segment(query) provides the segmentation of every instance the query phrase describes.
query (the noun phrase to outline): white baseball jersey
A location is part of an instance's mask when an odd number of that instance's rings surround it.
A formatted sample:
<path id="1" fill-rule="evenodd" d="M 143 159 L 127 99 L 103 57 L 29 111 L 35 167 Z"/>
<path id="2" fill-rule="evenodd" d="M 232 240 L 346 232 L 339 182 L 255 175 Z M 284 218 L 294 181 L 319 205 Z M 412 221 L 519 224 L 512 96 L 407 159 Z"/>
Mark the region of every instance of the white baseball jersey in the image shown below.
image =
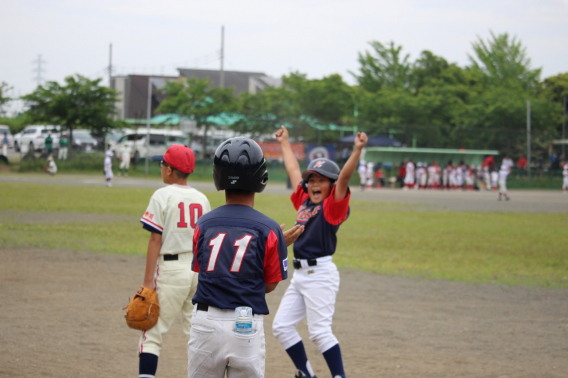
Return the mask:
<path id="1" fill-rule="evenodd" d="M 192 243 L 195 224 L 200 216 L 211 210 L 209 202 L 205 195 L 192 187 L 173 184 L 157 190 L 151 198 L 147 209 L 140 221 L 146 226 L 145 228 L 162 234 L 162 246 L 160 252 L 161 255 L 168 254 L 175 254 L 191 252 L 193 251 Z"/>
<path id="2" fill-rule="evenodd" d="M 162 243 L 159 256 L 154 275 L 154 288 L 157 293 L 160 306 L 160 313 L 158 323 L 149 330 L 142 332 L 138 347 L 138 353 L 150 353 L 159 356 L 161 350 L 163 337 L 169 330 L 175 320 L 179 318 L 182 324 L 182 329 L 188 341 L 190 336 L 192 313 L 194 309 L 192 299 L 196 291 L 198 279 L 198 275 L 192 271 L 191 266 L 193 259 L 193 236 L 196 222 L 200 216 L 210 211 L 210 205 L 206 196 L 192 187 L 173 184 L 156 190 L 152 196 L 148 206 L 141 219 L 144 228 L 150 231 L 162 234 Z"/>

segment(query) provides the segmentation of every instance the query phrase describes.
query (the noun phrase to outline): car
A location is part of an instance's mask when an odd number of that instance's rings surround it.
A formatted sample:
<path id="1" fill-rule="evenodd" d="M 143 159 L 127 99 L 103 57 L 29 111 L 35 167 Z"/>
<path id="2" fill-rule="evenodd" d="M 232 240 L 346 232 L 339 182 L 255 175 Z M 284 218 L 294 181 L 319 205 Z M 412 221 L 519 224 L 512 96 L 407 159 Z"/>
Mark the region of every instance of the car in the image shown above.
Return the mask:
<path id="1" fill-rule="evenodd" d="M 45 147 L 45 139 L 50 132 L 53 140 L 53 149 L 57 149 L 59 146 L 59 133 L 62 127 L 54 125 L 30 125 L 25 127 L 22 131 L 14 136 L 14 147 L 17 152 L 27 153 L 29 152 L 42 151 Z"/>
<path id="2" fill-rule="evenodd" d="M 149 157 L 156 155 L 163 155 L 172 144 L 187 144 L 187 138 L 180 130 L 156 129 L 151 129 L 148 131 L 144 128 L 138 128 L 135 132 L 124 135 L 110 148 L 116 158 L 120 158 L 122 149 L 127 142 L 131 143 L 132 147 L 133 156 L 136 161 L 146 157 L 147 152 Z M 148 148 L 146 147 L 147 131 L 150 137 Z"/>
<path id="3" fill-rule="evenodd" d="M 4 137 L 4 133 L 6 133 L 8 138 L 8 148 L 13 148 L 14 144 L 14 141 L 13 136 L 11 133 L 10 127 L 7 125 L 0 125 L 0 143 L 1 145 Z"/>
<path id="4" fill-rule="evenodd" d="M 72 135 L 73 137 L 72 146 L 72 150 L 80 152 L 93 152 L 96 150 L 98 143 L 96 139 L 92 136 L 89 130 L 84 130 L 78 129 L 73 131 Z"/>
<path id="5" fill-rule="evenodd" d="M 108 147 L 108 149 L 112 149 L 119 139 L 123 136 L 134 132 L 134 130 L 127 128 L 119 129 L 110 130 L 106 135 L 106 144 Z M 95 139 L 99 142 L 98 147 L 99 150 L 104 151 L 105 149 L 105 137 L 96 137 L 95 135 Z"/>

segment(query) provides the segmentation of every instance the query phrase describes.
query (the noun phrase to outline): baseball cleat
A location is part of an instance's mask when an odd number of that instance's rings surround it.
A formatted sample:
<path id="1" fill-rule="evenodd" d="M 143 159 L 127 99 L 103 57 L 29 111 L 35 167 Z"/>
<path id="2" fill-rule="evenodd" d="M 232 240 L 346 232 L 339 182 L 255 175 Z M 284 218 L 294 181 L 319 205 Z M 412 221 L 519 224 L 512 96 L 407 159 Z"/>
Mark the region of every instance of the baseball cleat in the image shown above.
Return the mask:
<path id="1" fill-rule="evenodd" d="M 303 371 L 298 370 L 294 378 L 310 378 L 302 372 Z M 315 376 L 315 375 L 311 377 L 313 378 L 318 378 Z"/>

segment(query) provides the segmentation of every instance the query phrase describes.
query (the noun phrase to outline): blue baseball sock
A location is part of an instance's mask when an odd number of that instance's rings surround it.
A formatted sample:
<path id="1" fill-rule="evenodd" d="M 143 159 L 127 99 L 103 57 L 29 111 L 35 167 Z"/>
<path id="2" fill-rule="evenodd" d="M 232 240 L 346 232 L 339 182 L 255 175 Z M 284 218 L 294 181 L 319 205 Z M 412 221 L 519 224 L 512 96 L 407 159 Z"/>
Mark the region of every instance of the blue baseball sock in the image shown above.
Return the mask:
<path id="1" fill-rule="evenodd" d="M 303 342 L 301 341 L 296 344 L 286 349 L 286 351 L 292 360 L 296 368 L 302 372 L 302 373 L 308 377 L 313 377 L 313 371 L 310 366 L 304 346 Z"/>
<path id="2" fill-rule="evenodd" d="M 139 377 L 154 377 L 156 373 L 157 369 L 158 361 L 158 356 L 154 354 L 148 353 L 141 353 L 139 357 Z"/>
<path id="3" fill-rule="evenodd" d="M 344 370 L 342 359 L 341 351 L 338 343 L 332 347 L 323 353 L 323 355 L 330 370 L 332 378 L 338 376 L 344 378 L 346 377 Z"/>

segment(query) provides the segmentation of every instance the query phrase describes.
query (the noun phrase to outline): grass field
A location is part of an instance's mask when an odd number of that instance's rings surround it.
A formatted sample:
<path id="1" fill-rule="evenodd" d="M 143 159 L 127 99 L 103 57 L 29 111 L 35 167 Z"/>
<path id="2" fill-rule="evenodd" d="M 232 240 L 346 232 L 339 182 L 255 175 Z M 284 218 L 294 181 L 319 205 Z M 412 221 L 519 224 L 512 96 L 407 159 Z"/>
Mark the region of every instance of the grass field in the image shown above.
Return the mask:
<path id="1" fill-rule="evenodd" d="M 390 275 L 417 276 L 428 279 L 560 287 L 568 287 L 568 233 L 566 229 L 568 215 L 561 213 L 468 213 L 396 209 L 388 203 L 352 201 L 350 219 L 340 227 L 338 249 L 334 259 L 339 267 L 346 267 Z M 0 248 L 22 248 L 61 249 L 112 253 L 145 254 L 148 234 L 138 221 L 148 203 L 152 189 L 57 186 L 44 187 L 39 185 L 4 183 L 0 191 Z M 292 226 L 296 213 L 285 195 L 261 194 L 256 197 L 256 208 L 280 222 Z M 206 192 L 214 209 L 224 202 L 222 192 Z"/>

